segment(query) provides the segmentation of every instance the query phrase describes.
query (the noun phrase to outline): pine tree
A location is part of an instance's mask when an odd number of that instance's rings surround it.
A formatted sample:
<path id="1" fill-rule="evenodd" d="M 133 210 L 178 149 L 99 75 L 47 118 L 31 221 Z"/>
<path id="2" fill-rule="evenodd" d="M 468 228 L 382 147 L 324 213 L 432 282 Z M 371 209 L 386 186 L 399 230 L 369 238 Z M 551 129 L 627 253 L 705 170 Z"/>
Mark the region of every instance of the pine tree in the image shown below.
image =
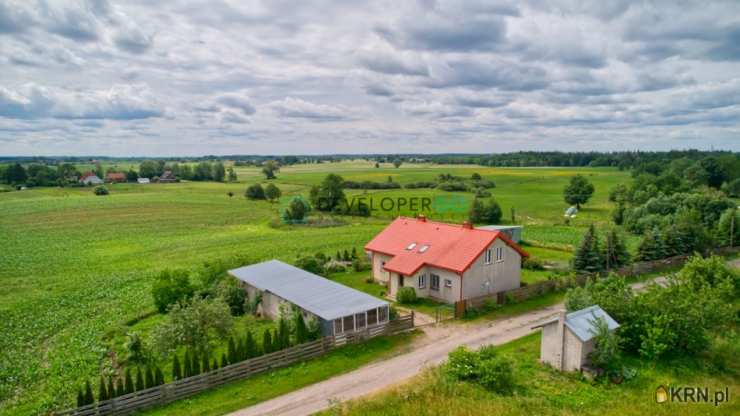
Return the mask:
<path id="1" fill-rule="evenodd" d="M 190 354 L 189 350 L 186 350 L 186 352 L 184 356 L 184 378 L 192 377 L 193 373 L 191 365 Z"/>
<path id="2" fill-rule="evenodd" d="M 83 389 L 79 389 L 77 392 L 77 407 L 81 407 L 85 405 L 85 399 L 83 391 Z"/>
<path id="3" fill-rule="evenodd" d="M 182 372 L 179 359 L 177 354 L 175 354 L 173 363 L 172 372 L 172 379 L 173 381 L 182 379 Z"/>
<path id="4" fill-rule="evenodd" d="M 129 394 L 134 392 L 135 391 L 130 369 L 127 368 L 125 371 L 125 378 L 124 382 L 125 394 Z"/>
<path id="5" fill-rule="evenodd" d="M 619 233 L 615 229 L 611 229 L 606 236 L 602 250 L 602 257 L 604 260 L 604 269 L 621 267 L 629 262 L 629 253 L 623 240 Z"/>
<path id="6" fill-rule="evenodd" d="M 210 371 L 210 365 L 208 355 L 206 351 L 203 351 L 202 356 L 201 368 L 203 373 L 206 373 Z"/>
<path id="7" fill-rule="evenodd" d="M 109 376 L 108 379 L 107 392 L 108 390 L 108 399 L 111 399 L 116 397 L 116 391 L 113 380 L 112 376 Z"/>
<path id="8" fill-rule="evenodd" d="M 662 237 L 658 229 L 654 227 L 654 229 L 645 233 L 640 242 L 638 248 L 637 260 L 642 261 L 650 261 L 664 258 L 665 254 L 665 250 Z"/>
<path id="9" fill-rule="evenodd" d="M 201 374 L 201 372 L 200 363 L 197 355 L 194 351 L 191 357 L 191 366 L 193 373 L 193 375 L 197 375 Z"/>
<path id="10" fill-rule="evenodd" d="M 227 357 L 225 353 L 222 353 L 220 364 L 220 368 L 223 368 L 229 365 Z"/>
<path id="11" fill-rule="evenodd" d="M 279 351 L 281 348 L 281 339 L 279 335 L 280 335 L 278 329 L 276 328 L 272 334 L 272 342 L 271 351 L 274 352 Z"/>
<path id="12" fill-rule="evenodd" d="M 154 376 L 153 371 L 151 367 L 147 365 L 145 375 L 145 385 L 147 389 L 155 386 Z"/>
<path id="13" fill-rule="evenodd" d="M 248 359 L 253 358 L 257 356 L 256 345 L 253 337 L 251 331 L 247 331 L 245 342 L 245 346 L 246 358 Z"/>
<path id="14" fill-rule="evenodd" d="M 159 366 L 155 366 L 155 385 L 158 386 L 165 384 L 164 375 L 162 371 Z"/>
<path id="15" fill-rule="evenodd" d="M 212 362 L 211 368 L 214 370 L 220 369 L 218 359 L 216 358 L 214 358 Z"/>
<path id="16" fill-rule="evenodd" d="M 593 224 L 591 224 L 585 234 L 579 246 L 574 254 L 573 263 L 573 267 L 576 271 L 587 272 L 596 272 L 601 270 L 604 263 L 601 258 L 598 238 Z"/>
<path id="17" fill-rule="evenodd" d="M 126 394 L 124 383 L 122 378 L 118 378 L 116 382 L 116 396 L 118 397 L 123 395 Z"/>
<path id="18" fill-rule="evenodd" d="M 343 253 L 343 259 L 344 261 L 348 261 L 350 260 L 350 256 L 348 251 L 345 249 Z"/>
<path id="19" fill-rule="evenodd" d="M 98 401 L 103 402 L 101 401 L 105 401 L 109 399 L 107 390 L 106 383 L 103 377 L 101 375 L 99 385 Z"/>
<path id="20" fill-rule="evenodd" d="M 136 377 L 135 386 L 136 391 L 144 390 L 146 387 L 144 380 L 142 368 L 137 368 L 137 373 Z"/>
<path id="21" fill-rule="evenodd" d="M 85 402 L 85 405 L 88 405 L 94 403 L 95 401 L 91 386 L 88 380 L 86 380 L 85 385 L 85 394 L 84 398 Z"/>
<path id="22" fill-rule="evenodd" d="M 676 227 L 672 224 L 671 226 L 664 228 L 661 233 L 661 237 L 666 257 L 669 257 L 681 254 L 683 253 L 682 248 L 682 243 Z"/>
<path id="23" fill-rule="evenodd" d="M 356 247 L 353 247 L 351 253 L 351 258 L 353 259 L 357 259 L 357 254 Z"/>
<path id="24" fill-rule="evenodd" d="M 342 257 L 340 251 L 337 251 L 335 259 L 337 260 L 335 261 L 342 261 Z"/>
<path id="25" fill-rule="evenodd" d="M 227 350 L 228 352 L 228 359 L 230 364 L 234 364 L 238 361 L 237 356 L 236 348 L 233 337 L 230 337 L 228 341 L 228 346 Z"/>
<path id="26" fill-rule="evenodd" d="M 309 336 L 308 332 L 309 332 L 302 313 L 300 311 L 296 311 L 294 315 L 294 319 L 295 335 L 296 344 L 301 344 L 307 341 Z"/>
<path id="27" fill-rule="evenodd" d="M 270 330 L 269 329 L 265 329 L 263 336 L 263 350 L 265 354 L 270 354 L 273 350 L 273 344 Z"/>
<path id="28" fill-rule="evenodd" d="M 237 345 L 237 355 L 238 361 L 242 361 L 246 359 L 246 346 L 244 340 L 240 339 L 239 338 Z"/>

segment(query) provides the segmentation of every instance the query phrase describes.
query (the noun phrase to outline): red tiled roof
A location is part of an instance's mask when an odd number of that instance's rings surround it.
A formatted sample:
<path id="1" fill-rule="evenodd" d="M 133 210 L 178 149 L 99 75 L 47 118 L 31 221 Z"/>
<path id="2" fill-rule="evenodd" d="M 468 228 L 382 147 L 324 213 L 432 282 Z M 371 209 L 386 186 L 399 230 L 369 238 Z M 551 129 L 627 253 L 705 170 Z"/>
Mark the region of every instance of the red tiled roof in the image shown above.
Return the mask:
<path id="1" fill-rule="evenodd" d="M 449 270 L 461 274 L 468 268 L 495 239 L 500 238 L 524 257 L 529 255 L 504 234 L 498 231 L 476 229 L 463 226 L 404 217 L 399 217 L 387 227 L 365 246 L 365 250 L 383 253 L 394 257 L 383 266 L 387 270 L 407 275 L 412 275 L 424 265 L 428 265 Z M 417 244 L 412 250 L 406 250 L 413 243 Z M 421 247 L 428 246 L 426 251 L 420 252 Z"/>
<path id="2" fill-rule="evenodd" d="M 126 179 L 126 175 L 124 173 L 116 172 L 111 172 L 106 175 L 106 177 L 107 179 L 112 180 L 124 180 Z"/>
<path id="3" fill-rule="evenodd" d="M 88 171 L 81 175 L 80 180 L 82 180 L 86 179 L 86 178 L 91 176 L 95 176 L 96 175 L 92 172 Z"/>

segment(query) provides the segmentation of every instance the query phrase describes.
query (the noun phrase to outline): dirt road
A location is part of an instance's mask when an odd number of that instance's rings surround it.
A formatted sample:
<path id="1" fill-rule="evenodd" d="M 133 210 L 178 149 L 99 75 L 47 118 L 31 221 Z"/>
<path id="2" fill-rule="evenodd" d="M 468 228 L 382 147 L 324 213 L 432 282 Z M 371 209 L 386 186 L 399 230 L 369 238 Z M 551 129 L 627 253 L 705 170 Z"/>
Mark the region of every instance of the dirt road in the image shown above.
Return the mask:
<path id="1" fill-rule="evenodd" d="M 367 395 L 401 382 L 417 374 L 426 367 L 436 365 L 444 361 L 450 351 L 461 345 L 476 347 L 485 344 L 499 345 L 521 337 L 533 332 L 532 326 L 553 315 L 563 308 L 563 303 L 536 310 L 514 317 L 490 321 L 485 323 L 455 324 L 424 327 L 425 336 L 415 344 L 415 348 L 410 352 L 390 359 L 374 363 L 259 404 L 233 412 L 231 416 L 255 416 L 270 415 L 303 416 L 326 409 L 335 401 L 344 401 Z M 645 287 L 646 283 L 636 283 L 631 286 L 637 291 Z M 740 260 L 729 262 L 735 267 L 740 268 Z M 666 280 L 659 276 L 655 281 L 660 284 Z"/>

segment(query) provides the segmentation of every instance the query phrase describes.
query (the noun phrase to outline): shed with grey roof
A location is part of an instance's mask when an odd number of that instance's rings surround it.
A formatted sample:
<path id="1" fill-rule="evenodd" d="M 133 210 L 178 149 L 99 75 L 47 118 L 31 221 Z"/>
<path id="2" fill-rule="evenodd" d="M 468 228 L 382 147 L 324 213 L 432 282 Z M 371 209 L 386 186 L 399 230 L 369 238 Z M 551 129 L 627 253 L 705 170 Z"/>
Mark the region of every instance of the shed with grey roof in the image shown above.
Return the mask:
<path id="1" fill-rule="evenodd" d="M 250 299 L 261 296 L 260 310 L 264 315 L 273 319 L 279 318 L 282 309 L 293 306 L 298 307 L 307 319 L 314 318 L 319 320 L 322 335 L 331 335 L 357 331 L 370 327 L 387 323 L 389 316 L 389 306 L 387 302 L 330 280 L 277 260 L 272 260 L 231 270 L 228 273 L 242 282 Z"/>
<path id="2" fill-rule="evenodd" d="M 550 364 L 556 368 L 567 371 L 578 371 L 588 362 L 588 354 L 594 349 L 594 339 L 597 330 L 596 323 L 597 319 L 603 319 L 611 331 L 618 328 L 619 324 L 602 309 L 597 304 L 566 315 L 564 311 L 533 328 L 542 328 L 541 351 L 541 361 Z"/>

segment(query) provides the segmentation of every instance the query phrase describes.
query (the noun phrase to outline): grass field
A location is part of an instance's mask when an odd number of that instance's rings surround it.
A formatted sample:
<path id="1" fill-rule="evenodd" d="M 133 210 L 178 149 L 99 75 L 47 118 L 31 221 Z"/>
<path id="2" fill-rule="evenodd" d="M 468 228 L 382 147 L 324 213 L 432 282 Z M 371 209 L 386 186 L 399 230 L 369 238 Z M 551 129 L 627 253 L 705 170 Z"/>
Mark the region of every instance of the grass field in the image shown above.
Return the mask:
<path id="1" fill-rule="evenodd" d="M 627 360 L 626 365 L 637 370 L 637 377 L 618 386 L 587 381 L 576 374 L 560 373 L 539 364 L 540 333 L 538 332 L 499 347 L 498 351 L 511 357 L 515 363 L 514 376 L 516 385 L 512 395 L 501 395 L 490 392 L 478 385 L 450 380 L 437 368 L 433 368 L 403 384 L 370 398 L 339 405 L 321 414 L 328 415 L 457 415 L 600 415 L 730 415 L 740 413 L 740 404 L 734 395 L 740 386 L 737 376 L 739 369 L 737 360 L 731 364 L 731 370 L 717 372 L 706 358 L 685 358 L 655 364 L 633 358 Z M 659 385 L 707 387 L 712 391 L 730 389 L 730 401 L 716 406 L 711 403 L 671 403 L 657 404 L 654 399 L 655 390 Z"/>
<path id="2" fill-rule="evenodd" d="M 276 258 L 292 263 L 298 255 L 360 249 L 397 213 L 380 213 L 378 218 L 347 218 L 347 225 L 336 227 L 270 226 L 277 215 L 277 205 L 261 201 L 248 201 L 242 196 L 246 184 L 262 180 L 258 168 L 238 168 L 240 183 L 229 184 L 197 182 L 153 185 L 120 184 L 110 186 L 111 195 L 97 198 L 89 188 L 52 188 L 0 193 L 0 282 L 4 288 L 0 297 L 0 414 L 33 414 L 72 404 L 75 390 L 85 379 L 95 377 L 105 364 L 110 341 L 105 335 L 127 321 L 149 314 L 153 309 L 150 290 L 153 275 L 164 268 L 194 268 L 208 260 L 246 254 L 255 261 Z M 569 260 L 568 252 L 539 248 L 543 246 L 567 247 L 577 242 L 585 226 L 592 221 L 606 225 L 608 211 L 607 192 L 613 185 L 628 180 L 628 173 L 607 169 L 503 169 L 463 166 L 403 165 L 399 170 L 388 165 L 376 170 L 371 163 L 358 161 L 284 167 L 275 181 L 285 194 L 306 193 L 330 171 L 352 180 L 385 180 L 389 175 L 401 183 L 432 179 L 442 172 L 468 177 L 475 171 L 498 184 L 493 191 L 508 218 L 510 206 L 516 207 L 517 221 L 525 224 L 524 239 L 539 245 L 530 248 L 535 255 L 564 264 Z M 552 225 L 562 223 L 562 212 L 567 206 L 560 195 L 569 176 L 581 172 L 597 186 L 595 196 L 570 227 Z M 390 192 L 408 197 L 433 192 L 428 190 L 402 190 Z"/>

